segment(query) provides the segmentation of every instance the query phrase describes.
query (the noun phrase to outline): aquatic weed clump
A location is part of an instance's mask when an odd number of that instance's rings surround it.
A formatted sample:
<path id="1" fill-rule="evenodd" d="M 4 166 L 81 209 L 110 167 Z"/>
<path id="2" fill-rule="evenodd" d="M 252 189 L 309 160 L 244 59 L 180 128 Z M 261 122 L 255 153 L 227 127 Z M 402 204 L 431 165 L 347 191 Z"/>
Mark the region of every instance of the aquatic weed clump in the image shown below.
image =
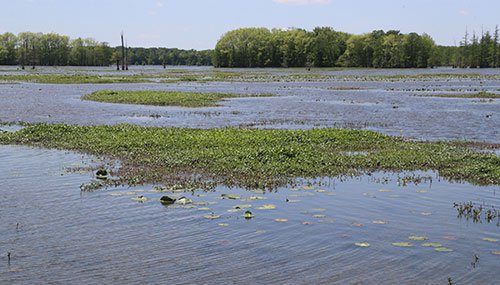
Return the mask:
<path id="1" fill-rule="evenodd" d="M 254 96 L 252 97 L 273 96 L 269 94 L 242 94 L 220 93 L 185 92 L 177 91 L 144 91 L 122 90 L 100 90 L 86 95 L 82 97 L 83 100 L 87 100 L 101 102 L 145 105 L 166 106 L 193 107 L 206 107 L 217 106 L 217 103 L 222 100 L 228 98 L 247 97 Z"/>
<path id="2" fill-rule="evenodd" d="M 299 177 L 308 178 L 356 175 L 378 171 L 399 171 L 434 170 L 448 180 L 465 181 L 477 184 L 500 184 L 500 158 L 494 154 L 482 153 L 452 143 L 442 142 L 415 142 L 370 131 L 336 129 L 288 130 L 271 130 L 230 128 L 208 129 L 142 127 L 130 125 L 100 126 L 86 126 L 35 124 L 14 133 L 0 134 L 0 144 L 21 144 L 73 150 L 120 160 L 123 165 L 117 174 L 124 184 L 139 184 L 149 182 L 163 182 L 168 184 L 191 183 L 214 183 L 251 188 L 272 188 L 284 185 Z"/>

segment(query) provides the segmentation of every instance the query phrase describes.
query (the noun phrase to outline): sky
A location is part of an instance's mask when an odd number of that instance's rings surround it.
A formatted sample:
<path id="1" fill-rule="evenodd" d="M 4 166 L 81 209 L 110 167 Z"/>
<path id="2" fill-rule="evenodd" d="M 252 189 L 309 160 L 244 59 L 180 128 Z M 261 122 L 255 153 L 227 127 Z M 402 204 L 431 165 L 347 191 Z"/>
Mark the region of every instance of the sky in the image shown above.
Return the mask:
<path id="1" fill-rule="evenodd" d="M 49 33 L 53 32 L 74 38 L 81 37 L 91 37 L 99 41 L 108 42 L 111 46 L 119 45 L 122 30 L 130 47 L 163 47 L 189 49 L 212 49 L 225 32 L 242 27 L 290 28 L 303 28 L 309 30 L 319 26 L 328 26 L 340 31 L 356 34 L 361 34 L 381 29 L 386 31 L 393 29 L 406 33 L 413 32 L 430 34 L 439 45 L 454 45 L 459 43 L 466 30 L 480 34 L 482 30 L 493 32 L 496 25 L 500 25 L 500 0 L 0 0 L 0 33 L 11 32 L 15 34 L 25 31 Z"/>

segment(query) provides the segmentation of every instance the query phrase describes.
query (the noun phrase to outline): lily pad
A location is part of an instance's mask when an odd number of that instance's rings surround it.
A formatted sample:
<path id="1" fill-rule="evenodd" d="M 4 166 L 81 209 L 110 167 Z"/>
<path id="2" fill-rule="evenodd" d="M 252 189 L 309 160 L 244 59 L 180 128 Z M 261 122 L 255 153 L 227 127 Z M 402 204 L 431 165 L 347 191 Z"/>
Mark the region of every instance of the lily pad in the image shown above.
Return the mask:
<path id="1" fill-rule="evenodd" d="M 247 209 L 252 207 L 252 205 L 250 204 L 238 204 L 240 205 L 236 205 L 232 208 L 237 209 Z"/>
<path id="2" fill-rule="evenodd" d="M 220 218 L 220 215 L 211 214 L 209 215 L 204 215 L 203 217 L 207 219 L 216 219 Z"/>
<path id="3" fill-rule="evenodd" d="M 498 239 L 492 238 L 484 238 L 481 240 L 485 241 L 490 242 L 498 242 Z"/>
<path id="4" fill-rule="evenodd" d="M 192 200 L 183 196 L 179 198 L 178 198 L 176 202 L 183 205 L 190 204 L 193 202 Z"/>
<path id="5" fill-rule="evenodd" d="M 288 219 L 282 218 L 278 218 L 273 221 L 284 223 L 282 222 L 288 222 Z"/>
<path id="6" fill-rule="evenodd" d="M 442 244 L 438 243 L 425 243 L 421 245 L 424 247 L 432 247 L 437 248 L 442 247 Z"/>
<path id="7" fill-rule="evenodd" d="M 415 241 L 423 241 L 428 240 L 428 238 L 424 236 L 409 236 L 408 239 Z"/>
<path id="8" fill-rule="evenodd" d="M 448 248 L 442 247 L 438 247 L 434 249 L 435 251 L 440 252 L 452 252 L 453 250 Z"/>
<path id="9" fill-rule="evenodd" d="M 172 204 L 176 201 L 175 199 L 171 198 L 168 196 L 163 196 L 160 198 L 160 202 L 165 205 Z"/>
<path id="10" fill-rule="evenodd" d="M 255 209 L 262 210 L 267 210 L 276 209 L 276 205 L 270 204 L 266 204 L 260 207 L 258 207 Z"/>
<path id="11" fill-rule="evenodd" d="M 137 196 L 139 197 L 132 198 L 132 200 L 138 202 L 142 203 L 147 201 L 148 199 L 146 197 L 142 196 Z"/>
<path id="12" fill-rule="evenodd" d="M 260 196 L 251 196 L 250 199 L 253 200 L 259 200 L 268 199 L 266 197 Z"/>
<path id="13" fill-rule="evenodd" d="M 354 245 L 360 247 L 369 247 L 370 245 L 369 243 L 365 242 L 357 242 L 359 243 L 355 243 Z"/>
<path id="14" fill-rule="evenodd" d="M 411 243 L 407 242 L 396 242 L 392 243 L 393 246 L 400 247 L 412 247 L 413 245 Z"/>
<path id="15" fill-rule="evenodd" d="M 253 213 L 250 211 L 246 211 L 243 216 L 245 219 L 250 219 L 254 217 Z"/>
<path id="16" fill-rule="evenodd" d="M 226 199 L 233 199 L 231 200 L 241 199 L 241 196 L 229 194 L 221 194 L 221 198 Z"/>
<path id="17" fill-rule="evenodd" d="M 227 212 L 236 213 L 234 212 L 238 212 L 241 210 L 239 209 L 231 209 L 227 210 Z"/>

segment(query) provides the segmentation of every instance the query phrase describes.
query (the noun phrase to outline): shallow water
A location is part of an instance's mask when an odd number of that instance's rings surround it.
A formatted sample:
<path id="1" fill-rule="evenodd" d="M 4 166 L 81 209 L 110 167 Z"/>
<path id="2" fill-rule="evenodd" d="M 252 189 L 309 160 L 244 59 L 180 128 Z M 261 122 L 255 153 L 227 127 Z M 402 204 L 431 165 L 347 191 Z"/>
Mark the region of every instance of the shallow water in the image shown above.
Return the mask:
<path id="1" fill-rule="evenodd" d="M 387 134 L 425 140 L 451 139 L 484 141 L 494 143 L 500 142 L 500 99 L 489 100 L 425 97 L 414 96 L 415 94 L 453 92 L 476 92 L 480 90 L 500 93 L 500 79 L 481 79 L 454 77 L 439 77 L 439 74 L 469 74 L 500 75 L 500 69 L 469 70 L 465 69 L 427 69 L 383 70 L 363 69 L 341 70 L 316 70 L 312 73 L 297 69 L 255 69 L 249 70 L 223 69 L 224 72 L 247 72 L 263 77 L 276 75 L 305 76 L 301 81 L 277 82 L 190 82 L 165 84 L 155 83 L 127 84 L 88 84 L 64 85 L 23 83 L 0 84 L 0 122 L 41 122 L 91 125 L 129 123 L 146 126 L 165 126 L 207 128 L 233 126 L 278 128 L 295 128 L 334 127 L 376 130 Z M 101 89 L 156 90 L 166 90 L 243 93 L 247 94 L 270 93 L 278 96 L 272 97 L 248 98 L 236 98 L 223 101 L 219 107 L 199 108 L 157 107 L 89 102 L 80 100 L 81 96 Z M 36 70 L 42 73 L 63 73 L 106 74 L 114 72 L 112 68 L 55 68 L 49 67 Z M 380 81 L 365 81 L 365 76 L 419 75 L 433 75 L 437 77 L 388 79 Z M 127 74 L 158 74 L 165 71 L 158 67 L 133 67 Z M 176 68 L 182 72 L 209 73 L 214 69 L 206 67 Z M 312 74 L 327 77 L 303 79 Z M 360 88 L 356 90 L 335 90 L 331 88 Z M 12 71 L 4 74 L 16 74 L 20 72 Z"/>
<path id="2" fill-rule="evenodd" d="M 164 193 L 154 192 L 152 185 L 133 188 L 114 188 L 93 192 L 80 193 L 79 186 L 92 178 L 92 172 L 71 172 L 66 169 L 98 163 L 91 158 L 70 152 L 14 146 L 0 146 L 0 284 L 286 284 L 445 284 L 450 276 L 456 284 L 489 284 L 500 279 L 500 256 L 492 253 L 500 251 L 500 242 L 487 242 L 483 238 L 500 239 L 499 221 L 476 223 L 458 218 L 452 203 L 469 201 L 500 207 L 499 187 L 478 187 L 467 184 L 453 184 L 442 181 L 433 173 L 415 173 L 433 179 L 417 185 L 398 186 L 397 175 L 383 173 L 344 180 L 324 178 L 320 186 L 286 187 L 270 193 L 255 193 L 241 189 L 218 188 L 213 192 L 166 194 L 171 196 L 186 195 L 197 204 L 162 206 L 158 200 Z M 408 236 L 427 236 L 427 242 L 440 243 L 453 252 L 437 252 L 432 248 L 420 246 L 425 241 L 410 241 Z M 413 248 L 393 247 L 392 242 L 412 242 Z M 233 206 L 249 204 L 250 208 L 235 212 L 228 212 Z M 242 196 L 239 200 L 220 199 L 222 193 Z M 250 210 L 256 216 L 248 221 L 242 217 L 244 210 Z M 141 194 L 150 200 L 142 203 L 131 200 Z M 277 209 L 261 210 L 256 208 L 272 203 Z M 370 247 L 356 247 L 356 242 L 369 242 Z M 206 219 L 204 215 L 220 215 L 219 219 Z M 474 255 L 479 255 L 479 260 L 473 268 Z M 10 266 L 5 255 L 11 251 Z M 280 217 L 288 222 L 275 222 Z M 264 199 L 252 200 L 253 195 Z"/>

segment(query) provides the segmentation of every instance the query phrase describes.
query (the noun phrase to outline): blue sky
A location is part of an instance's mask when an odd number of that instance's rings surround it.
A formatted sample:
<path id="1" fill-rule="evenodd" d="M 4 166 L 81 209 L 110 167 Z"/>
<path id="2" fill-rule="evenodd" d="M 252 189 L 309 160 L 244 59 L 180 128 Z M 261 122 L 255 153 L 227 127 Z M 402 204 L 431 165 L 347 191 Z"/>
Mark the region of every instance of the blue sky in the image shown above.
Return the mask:
<path id="1" fill-rule="evenodd" d="M 310 30 L 317 26 L 330 26 L 337 30 L 358 34 L 369 32 L 375 29 L 397 29 L 403 32 L 429 33 L 438 44 L 452 45 L 460 41 L 466 28 L 471 32 L 481 33 L 481 29 L 493 31 L 496 24 L 500 25 L 500 0 L 134 0 L 0 0 L 0 33 L 8 31 L 16 34 L 23 31 L 44 32 L 54 32 L 72 37 L 92 37 L 100 41 L 105 41 L 118 46 L 120 33 L 123 29 L 130 46 L 154 47 L 152 46 L 204 49 L 212 48 L 224 32 L 241 27 L 260 27 L 277 28 L 298 27 Z"/>

